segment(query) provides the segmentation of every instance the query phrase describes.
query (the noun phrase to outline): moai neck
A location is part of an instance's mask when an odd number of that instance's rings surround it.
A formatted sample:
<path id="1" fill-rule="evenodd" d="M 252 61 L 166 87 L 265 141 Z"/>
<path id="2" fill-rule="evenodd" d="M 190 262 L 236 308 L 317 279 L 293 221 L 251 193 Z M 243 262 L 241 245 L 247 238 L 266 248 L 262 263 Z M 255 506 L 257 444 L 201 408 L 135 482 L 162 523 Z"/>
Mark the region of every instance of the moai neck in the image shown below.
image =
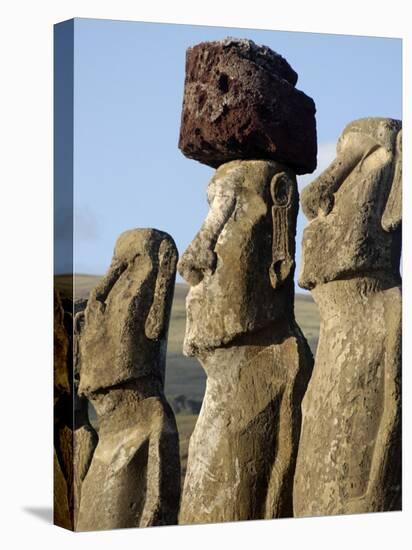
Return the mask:
<path id="1" fill-rule="evenodd" d="M 118 386 L 96 392 L 90 395 L 90 399 L 97 413 L 99 424 L 99 432 L 100 436 L 104 433 L 116 430 L 118 425 L 123 429 L 135 426 L 140 414 L 138 411 L 141 406 L 142 401 L 149 398 L 163 398 L 162 384 L 156 377 L 148 376 L 122 384 Z"/>
<path id="2" fill-rule="evenodd" d="M 332 317 L 338 316 L 342 318 L 350 317 L 355 322 L 357 318 L 355 313 L 359 310 L 363 309 L 370 299 L 384 291 L 401 285 L 400 279 L 393 275 L 381 272 L 375 272 L 364 276 L 332 281 L 327 283 L 318 285 L 312 289 L 312 294 L 319 308 L 321 319 L 323 323 Z M 360 321 L 364 323 L 366 319 L 362 318 Z"/>
<path id="3" fill-rule="evenodd" d="M 271 353 L 272 346 L 282 346 L 283 342 L 289 337 L 294 334 L 295 323 L 293 318 L 289 319 L 282 318 L 272 322 L 261 330 L 239 336 L 232 342 L 228 345 L 201 352 L 199 353 L 198 357 L 209 378 L 218 378 L 221 382 L 224 379 L 228 382 L 239 374 L 243 366 L 248 365 L 255 360 L 263 353 Z"/>

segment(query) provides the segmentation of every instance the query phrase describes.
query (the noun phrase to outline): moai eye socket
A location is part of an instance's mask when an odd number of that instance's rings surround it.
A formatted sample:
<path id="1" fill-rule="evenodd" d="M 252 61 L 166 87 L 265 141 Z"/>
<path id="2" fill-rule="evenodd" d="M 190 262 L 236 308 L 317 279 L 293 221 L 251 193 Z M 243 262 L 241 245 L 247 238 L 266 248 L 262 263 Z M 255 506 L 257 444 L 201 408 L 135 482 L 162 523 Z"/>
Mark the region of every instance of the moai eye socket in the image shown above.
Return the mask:
<path id="1" fill-rule="evenodd" d="M 292 200 L 293 190 L 293 184 L 291 180 L 285 172 L 282 172 L 274 175 L 271 181 L 270 187 L 272 199 L 275 206 L 282 207 L 286 207 L 290 205 Z"/>

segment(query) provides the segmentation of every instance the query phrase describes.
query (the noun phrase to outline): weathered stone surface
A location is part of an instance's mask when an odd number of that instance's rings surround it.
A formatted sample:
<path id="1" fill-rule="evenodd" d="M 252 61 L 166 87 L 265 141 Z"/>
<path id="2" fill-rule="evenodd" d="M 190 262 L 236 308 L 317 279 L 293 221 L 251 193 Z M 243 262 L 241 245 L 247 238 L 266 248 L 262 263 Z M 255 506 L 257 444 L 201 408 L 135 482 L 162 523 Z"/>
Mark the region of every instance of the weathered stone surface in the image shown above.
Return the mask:
<path id="1" fill-rule="evenodd" d="M 81 492 L 81 485 L 89 467 L 94 450 L 97 444 L 97 435 L 89 422 L 87 411 L 87 399 L 79 398 L 77 393 L 78 379 L 76 375 L 78 371 L 77 364 L 78 331 L 74 325 L 72 317 L 73 311 L 80 310 L 78 305 L 73 308 L 73 301 L 66 297 L 63 303 L 55 290 L 54 303 L 54 456 L 54 520 L 56 524 L 72 530 L 76 528 Z M 67 309 L 63 309 L 62 302 Z"/>
<path id="2" fill-rule="evenodd" d="M 187 300 L 187 320 L 184 352 L 188 355 L 194 355 L 199 350 L 216 348 L 230 342 L 237 336 L 258 330 L 274 320 L 287 318 L 293 314 L 293 282 L 295 243 L 295 228 L 298 205 L 296 179 L 292 171 L 278 163 L 267 161 L 233 161 L 220 167 L 211 180 L 208 187 L 209 212 L 200 230 L 183 255 L 179 263 L 179 273 L 192 285 Z"/>
<path id="3" fill-rule="evenodd" d="M 179 272 L 191 285 L 186 304 L 187 318 L 184 352 L 199 359 L 208 376 L 206 391 L 198 421 L 190 441 L 188 463 L 178 523 L 197 523 L 291 516 L 293 478 L 301 420 L 300 405 L 311 371 L 313 361 L 310 350 L 294 318 L 293 305 L 294 242 L 298 201 L 296 178 L 290 169 L 272 161 L 234 161 L 220 167 L 209 184 L 208 193 L 210 209 L 205 222 L 179 262 Z"/>
<path id="4" fill-rule="evenodd" d="M 54 456 L 53 460 L 54 482 L 54 498 L 53 515 L 55 524 L 68 529 L 74 529 L 73 477 L 72 442 L 71 437 L 66 437 L 67 433 L 73 434 L 72 393 L 72 385 L 70 365 L 71 355 L 70 320 L 64 310 L 58 293 L 55 289 L 54 296 Z"/>
<path id="5" fill-rule="evenodd" d="M 323 174 L 302 192 L 303 209 L 311 221 L 303 233 L 303 261 L 299 285 L 311 289 L 321 316 L 320 336 L 313 375 L 302 405 L 303 421 L 294 486 L 294 511 L 297 516 L 321 515 L 396 510 L 401 507 L 401 285 L 399 266 L 401 247 L 401 122 L 389 119 L 373 118 L 354 121 L 345 128 L 337 146 L 337 157 Z"/>
<path id="6" fill-rule="evenodd" d="M 73 451 L 74 475 L 73 480 L 74 502 L 74 523 L 76 530 L 80 505 L 82 484 L 89 469 L 94 452 L 98 442 L 98 437 L 96 432 L 90 423 L 88 413 L 88 400 L 84 397 L 78 396 L 78 390 L 80 378 L 80 366 L 79 343 L 84 322 L 84 317 L 83 313 L 87 305 L 87 300 L 83 299 L 74 301 L 73 308 L 73 312 L 75 316 L 73 326 L 73 350 L 74 372 L 74 385 L 75 389 L 74 400 L 74 418 Z"/>
<path id="7" fill-rule="evenodd" d="M 71 511 L 71 506 L 69 499 L 70 494 L 68 488 L 66 477 L 62 469 L 61 462 L 56 452 L 56 446 L 54 446 L 53 453 L 53 520 L 54 524 L 67 529 L 73 530 L 73 519 Z"/>
<path id="8" fill-rule="evenodd" d="M 89 398 L 96 410 L 99 426 L 99 442 L 83 484 L 78 525 L 78 530 L 90 530 L 170 524 L 176 523 L 180 494 L 180 472 L 178 435 L 174 416 L 163 394 L 167 335 L 174 285 L 177 256 L 175 244 L 169 235 L 153 229 L 137 229 L 123 233 L 117 241 L 112 263 L 106 276 L 91 294 L 85 312 L 80 341 L 80 394 Z"/>
<path id="9" fill-rule="evenodd" d="M 176 524 L 180 492 L 180 471 L 177 428 L 173 414 L 163 395 L 161 384 L 154 379 L 150 380 L 141 379 L 122 384 L 120 387 L 98 392 L 91 398 L 99 419 L 99 443 L 94 453 L 91 465 L 82 486 L 82 494 L 78 526 L 78 530 L 91 530 Z"/>
<path id="10" fill-rule="evenodd" d="M 301 196 L 302 209 L 310 221 L 304 233 L 302 266 L 299 281 L 300 286 L 310 289 L 319 284 L 334 280 L 377 271 L 399 275 L 401 231 L 386 230 L 384 224 L 390 229 L 399 227 L 401 216 L 401 122 L 396 120 L 379 118 L 368 118 L 354 121 L 346 127 L 337 144 L 337 157 L 325 171 L 310 185 L 303 190 Z"/>
<path id="11" fill-rule="evenodd" d="M 243 159 L 272 159 L 289 165 L 299 174 L 313 171 L 316 167 L 317 143 L 315 114 L 316 110 L 313 100 L 295 88 L 297 75 L 285 59 L 265 46 L 258 46 L 249 40 L 229 38 L 213 42 L 203 42 L 188 49 L 186 56 L 186 73 L 179 145 L 182 152 L 188 157 L 214 167 L 232 160 Z"/>
<path id="12" fill-rule="evenodd" d="M 74 521 L 75 529 L 78 530 L 78 520 L 81 498 L 82 485 L 91 464 L 94 452 L 98 443 L 98 437 L 96 432 L 90 424 L 87 412 L 87 400 L 82 400 L 82 411 L 80 412 L 79 408 L 75 410 L 75 415 L 76 425 L 73 436 L 73 446 L 74 452 L 73 456 L 74 470 L 73 486 L 74 496 Z"/>
<path id="13" fill-rule="evenodd" d="M 176 245 L 168 234 L 152 229 L 136 229 L 127 231 L 120 236 L 115 247 L 113 260 L 107 274 L 92 292 L 85 313 L 85 329 L 81 339 L 81 376 L 79 392 L 85 394 L 149 375 L 153 375 L 164 381 L 164 376 L 167 332 L 174 286 L 175 268 L 177 257 Z"/>

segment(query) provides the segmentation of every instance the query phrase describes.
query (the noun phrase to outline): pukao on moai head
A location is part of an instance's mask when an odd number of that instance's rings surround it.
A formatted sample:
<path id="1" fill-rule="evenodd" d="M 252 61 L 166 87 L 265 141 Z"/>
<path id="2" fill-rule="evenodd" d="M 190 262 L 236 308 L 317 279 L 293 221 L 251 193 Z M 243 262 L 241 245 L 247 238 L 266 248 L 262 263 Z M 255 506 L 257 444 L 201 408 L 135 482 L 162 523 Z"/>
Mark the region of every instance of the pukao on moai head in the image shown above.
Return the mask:
<path id="1" fill-rule="evenodd" d="M 211 180 L 208 187 L 209 212 L 201 228 L 179 262 L 179 272 L 192 285 L 187 300 L 187 320 L 184 350 L 186 354 L 191 355 L 226 345 L 237 337 L 257 331 L 277 320 L 293 318 L 295 237 L 298 200 L 296 177 L 290 169 L 274 161 L 233 161 L 221 166 Z"/>
<path id="2" fill-rule="evenodd" d="M 250 40 L 229 39 L 199 44 L 187 50 L 185 88 L 179 146 L 186 156 L 217 168 L 208 186 L 209 211 L 201 228 L 181 258 L 177 269 L 191 286 L 186 301 L 187 319 L 183 353 L 198 357 L 208 376 L 202 408 L 190 441 L 187 468 L 179 516 L 179 523 L 200 523 L 290 516 L 292 512 L 292 483 L 300 429 L 300 404 L 312 368 L 312 355 L 294 317 L 294 299 L 295 239 L 298 196 L 295 174 L 313 170 L 316 166 L 316 143 L 315 106 L 311 99 L 295 88 L 297 76 L 284 58 L 264 46 L 258 46 Z"/>
<path id="3" fill-rule="evenodd" d="M 186 72 L 179 142 L 179 147 L 185 156 L 215 168 L 232 160 L 275 160 L 288 166 L 297 174 L 311 173 L 316 167 L 317 144 L 314 100 L 295 87 L 299 76 L 283 57 L 266 46 L 257 45 L 251 40 L 228 37 L 222 40 L 203 42 L 186 49 Z"/>
<path id="4" fill-rule="evenodd" d="M 401 243 L 402 130 L 400 121 L 382 118 L 367 118 L 352 122 L 345 129 L 338 142 L 336 159 L 301 195 L 303 209 L 310 221 L 303 234 L 303 261 L 299 282 L 300 286 L 311 290 L 320 312 L 320 333 L 314 370 L 302 406 L 303 422 L 294 485 L 294 510 L 296 515 L 305 516 L 399 510 L 401 505 L 401 311 L 401 280 L 399 270 Z"/>
<path id="5" fill-rule="evenodd" d="M 304 232 L 303 243 L 303 261 L 299 281 L 300 286 L 310 289 L 319 284 L 364 274 L 380 272 L 399 278 L 399 267 L 401 248 L 401 222 L 402 138 L 401 121 L 382 118 L 365 118 L 349 123 L 338 140 L 336 160 L 311 184 L 302 191 L 301 200 L 303 211 L 310 221 Z"/>
<path id="6" fill-rule="evenodd" d="M 99 427 L 99 441 L 90 467 L 82 486 L 78 530 L 89 530 L 171 524 L 176 523 L 180 496 L 180 467 L 178 434 L 174 415 L 164 395 L 165 364 L 168 327 L 173 296 L 177 255 L 176 247 L 171 237 L 165 233 L 152 229 L 135 229 L 122 234 L 117 241 L 112 262 L 107 274 L 91 294 L 85 312 L 85 317 L 80 339 L 80 391 L 89 398 L 97 412 Z"/>

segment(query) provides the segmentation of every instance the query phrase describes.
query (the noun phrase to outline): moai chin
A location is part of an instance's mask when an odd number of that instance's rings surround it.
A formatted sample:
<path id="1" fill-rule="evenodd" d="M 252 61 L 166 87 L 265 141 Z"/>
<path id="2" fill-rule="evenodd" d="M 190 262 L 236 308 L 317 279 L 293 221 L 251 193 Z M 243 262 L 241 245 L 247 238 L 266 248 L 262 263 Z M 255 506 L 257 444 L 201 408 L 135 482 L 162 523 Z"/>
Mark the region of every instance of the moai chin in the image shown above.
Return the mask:
<path id="1" fill-rule="evenodd" d="M 180 273 L 191 286 L 187 298 L 187 320 L 184 353 L 198 357 L 207 374 L 207 386 L 201 411 L 190 441 L 187 469 L 178 523 L 201 523 L 291 516 L 293 479 L 301 421 L 300 404 L 311 372 L 313 360 L 308 345 L 294 319 L 294 265 L 296 219 L 298 207 L 298 195 L 295 175 L 288 167 L 273 161 L 231 161 L 218 169 L 208 185 L 209 212 L 200 230 L 180 260 L 178 267 Z"/>
<path id="2" fill-rule="evenodd" d="M 314 371 L 303 402 L 303 420 L 294 487 L 294 509 L 297 516 L 305 516 L 398 510 L 401 506 L 401 282 L 399 270 L 401 243 L 402 130 L 400 121 L 382 118 L 365 118 L 348 124 L 338 142 L 336 159 L 301 195 L 303 209 L 310 221 L 303 235 L 303 261 L 299 283 L 302 287 L 310 289 L 319 307 L 321 320 L 320 335 Z"/>
<path id="3" fill-rule="evenodd" d="M 171 524 L 176 523 L 180 494 L 180 465 L 178 436 L 174 415 L 163 393 L 167 336 L 174 285 L 177 257 L 176 245 L 168 234 L 152 229 L 135 229 L 123 233 L 117 241 L 112 262 L 107 274 L 91 294 L 84 315 L 84 323 L 80 339 L 80 394 L 88 397 L 96 410 L 99 424 L 99 442 L 87 475 L 83 483 L 78 525 L 78 530 L 91 530 Z"/>

